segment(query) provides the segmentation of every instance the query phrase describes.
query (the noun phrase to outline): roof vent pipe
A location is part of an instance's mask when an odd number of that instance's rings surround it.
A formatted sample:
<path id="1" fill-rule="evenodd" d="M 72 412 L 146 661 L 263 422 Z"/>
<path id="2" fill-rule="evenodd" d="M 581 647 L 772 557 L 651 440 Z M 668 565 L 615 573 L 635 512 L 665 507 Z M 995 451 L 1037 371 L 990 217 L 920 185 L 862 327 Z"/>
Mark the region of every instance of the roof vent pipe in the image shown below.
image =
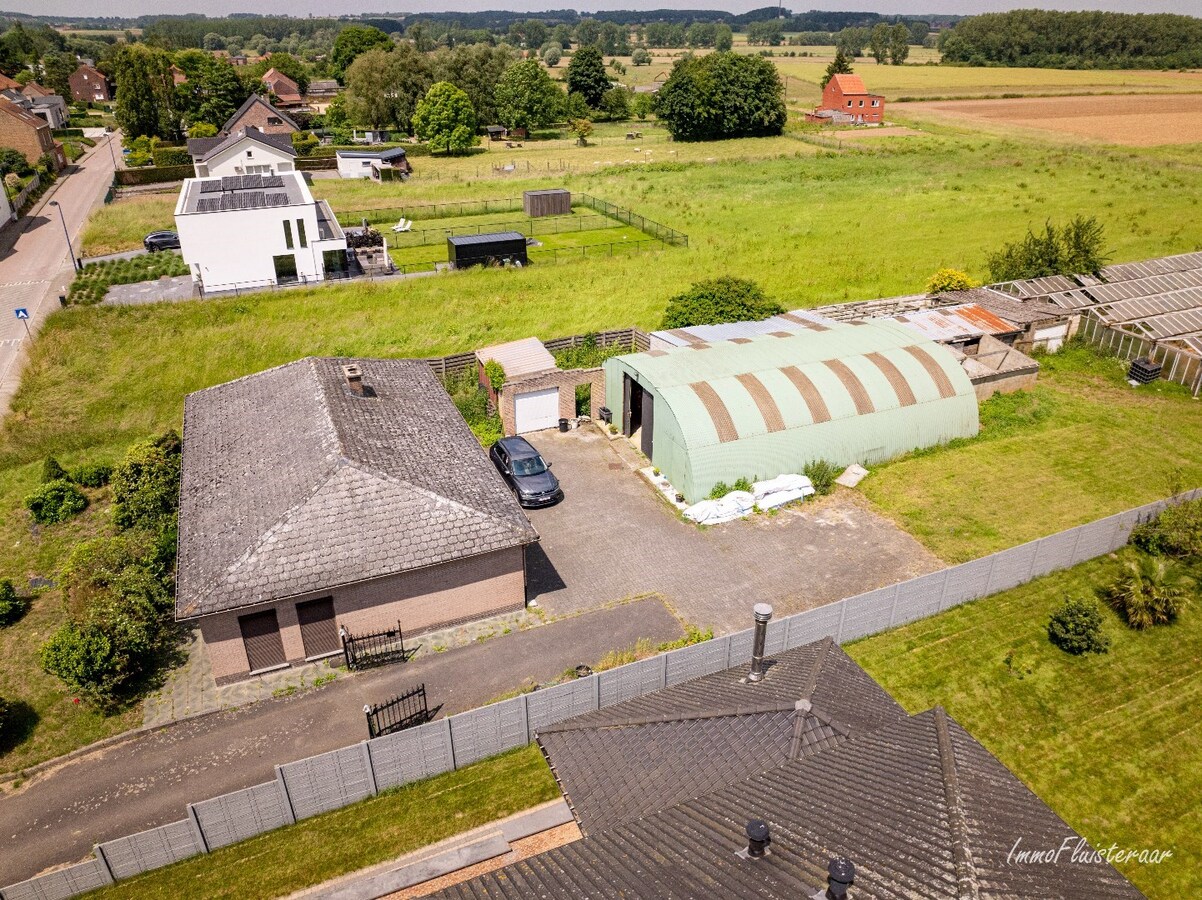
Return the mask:
<path id="1" fill-rule="evenodd" d="M 827 900 L 843 900 L 847 899 L 849 886 L 854 882 L 855 866 L 851 861 L 843 857 L 832 857 L 828 864 L 828 887 L 826 893 Z"/>
<path id="2" fill-rule="evenodd" d="M 773 615 L 773 609 L 771 605 L 764 603 L 757 603 L 753 609 L 755 625 L 751 670 L 748 675 L 748 682 L 760 682 L 764 675 L 764 662 L 763 658 L 766 640 L 767 626 Z"/>
<path id="3" fill-rule="evenodd" d="M 348 364 L 341 367 L 345 379 L 350 392 L 356 396 L 364 396 L 364 388 L 361 370 L 359 366 L 355 364 Z"/>
<path id="4" fill-rule="evenodd" d="M 762 858 L 766 854 L 768 846 L 771 842 L 769 827 L 765 821 L 758 819 L 749 820 L 746 826 L 746 833 L 748 840 L 747 857 L 754 859 Z"/>

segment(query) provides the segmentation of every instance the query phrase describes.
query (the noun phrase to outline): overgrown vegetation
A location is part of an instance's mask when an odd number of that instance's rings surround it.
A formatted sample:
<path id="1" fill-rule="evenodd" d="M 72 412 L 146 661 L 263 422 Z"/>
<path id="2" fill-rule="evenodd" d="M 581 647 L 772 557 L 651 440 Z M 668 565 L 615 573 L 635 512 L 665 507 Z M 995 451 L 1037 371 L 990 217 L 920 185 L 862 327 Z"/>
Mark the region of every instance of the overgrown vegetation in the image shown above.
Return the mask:
<path id="1" fill-rule="evenodd" d="M 809 478 L 817 495 L 822 496 L 828 495 L 834 490 L 835 480 L 841 473 L 841 469 L 834 464 L 826 460 L 815 460 L 804 467 L 802 474 Z"/>
<path id="2" fill-rule="evenodd" d="M 1131 543 L 1148 554 L 1173 557 L 1179 559 L 1202 558 L 1202 498 L 1175 503 L 1167 507 L 1154 520 L 1135 526 L 1131 536 Z"/>
<path id="3" fill-rule="evenodd" d="M 728 276 L 695 283 L 687 291 L 670 298 L 660 326 L 665 329 L 681 328 L 698 325 L 717 324 L 744 321 L 761 320 L 785 311 L 778 301 L 770 299 L 756 281 Z"/>
<path id="4" fill-rule="evenodd" d="M 1048 638 L 1055 645 L 1069 654 L 1078 655 L 1089 653 L 1105 653 L 1109 645 L 1109 639 L 1104 632 L 1101 612 L 1096 602 L 1077 598 L 1067 598 L 1051 615 L 1047 628 Z"/>
<path id="5" fill-rule="evenodd" d="M 189 271 L 188 266 L 178 254 L 171 252 L 152 253 L 121 260 L 111 260 L 88 264 L 78 273 L 67 294 L 69 303 L 83 305 L 96 304 L 103 300 L 109 287 L 118 284 L 128 284 L 154 280 L 164 276 L 173 277 L 187 275 Z"/>
<path id="6" fill-rule="evenodd" d="M 559 369 L 565 370 L 599 368 L 608 358 L 635 352 L 635 348 L 629 344 L 614 343 L 603 346 L 598 343 L 596 334 L 591 333 L 584 336 L 580 344 L 556 351 L 552 354 Z"/>
<path id="7" fill-rule="evenodd" d="M 469 367 L 461 373 L 448 377 L 444 383 L 455 405 L 482 446 L 487 449 L 504 435 L 500 415 L 488 411 L 488 396 L 478 382 L 475 367 Z"/>
<path id="8" fill-rule="evenodd" d="M 88 498 L 73 484 L 64 478 L 58 478 L 44 483 L 36 490 L 25 498 L 25 504 L 34 522 L 43 525 L 52 525 L 66 521 L 84 510 L 88 504 Z"/>
<path id="9" fill-rule="evenodd" d="M 1106 263 L 1109 257 L 1105 254 L 1103 225 L 1093 216 L 1086 217 L 1079 214 L 1062 227 L 1047 222 L 1042 232 L 1037 234 L 1029 229 L 1024 239 L 1018 242 L 1008 243 L 989 257 L 988 262 L 991 278 L 995 281 L 1006 281 L 1058 275 L 1089 274 L 1098 272 Z"/>
<path id="10" fill-rule="evenodd" d="M 1125 560 L 1118 576 L 1105 592 L 1110 604 L 1123 618 L 1129 627 L 1140 630 L 1173 623 L 1189 604 L 1197 585 L 1176 560 L 1141 554 Z"/>
<path id="11" fill-rule="evenodd" d="M 926 286 L 926 292 L 933 295 L 942 293 L 968 290 L 979 287 L 979 283 L 960 270 L 949 268 L 941 268 L 933 274 Z"/>

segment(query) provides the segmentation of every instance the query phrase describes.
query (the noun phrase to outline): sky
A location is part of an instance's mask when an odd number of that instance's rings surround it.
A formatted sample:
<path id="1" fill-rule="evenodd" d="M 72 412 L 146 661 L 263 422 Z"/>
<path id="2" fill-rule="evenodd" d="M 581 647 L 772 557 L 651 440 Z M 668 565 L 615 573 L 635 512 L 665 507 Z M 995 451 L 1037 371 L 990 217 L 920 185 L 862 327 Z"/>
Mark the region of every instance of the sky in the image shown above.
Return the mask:
<path id="1" fill-rule="evenodd" d="M 503 9 L 534 13 L 552 8 L 617 9 L 646 8 L 723 9 L 737 13 L 769 5 L 767 0 L 742 0 L 720 3 L 691 0 L 650 0 L 646 2 L 592 0 L 589 4 L 578 4 L 565 0 L 435 0 L 431 3 L 397 0 L 105 0 L 87 9 L 97 15 L 125 16 L 193 13 L 220 16 L 235 12 L 323 16 L 345 14 L 420 13 L 424 11 L 474 11 Z M 1197 16 L 1202 14 L 1202 0 L 1030 0 L 884 0 L 821 0 L 792 9 L 798 12 L 813 8 L 829 11 L 860 11 L 912 15 L 931 13 L 967 15 L 982 12 L 1031 7 L 1073 10 L 1106 10 L 1135 13 L 1170 12 Z M 0 9 L 42 15 L 79 15 L 84 12 L 77 0 L 0 0 Z"/>

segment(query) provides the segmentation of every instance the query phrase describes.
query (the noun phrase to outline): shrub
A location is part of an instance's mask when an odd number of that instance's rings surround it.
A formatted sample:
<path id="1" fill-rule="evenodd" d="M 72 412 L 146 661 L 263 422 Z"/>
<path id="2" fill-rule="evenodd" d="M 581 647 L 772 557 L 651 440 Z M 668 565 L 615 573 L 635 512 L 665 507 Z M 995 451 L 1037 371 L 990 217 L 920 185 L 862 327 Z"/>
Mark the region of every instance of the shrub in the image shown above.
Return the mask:
<path id="1" fill-rule="evenodd" d="M 768 298 L 756 282 L 728 276 L 693 284 L 687 291 L 670 299 L 661 325 L 665 330 L 699 325 L 761 320 L 786 311 L 779 303 Z"/>
<path id="2" fill-rule="evenodd" d="M 752 482 L 746 477 L 740 477 L 734 484 L 732 488 L 733 491 L 752 492 Z"/>
<path id="3" fill-rule="evenodd" d="M 836 465 L 825 460 L 815 460 L 804 467 L 803 474 L 810 479 L 817 495 L 828 495 L 834 490 L 835 480 L 840 474 L 840 470 Z"/>
<path id="4" fill-rule="evenodd" d="M 47 456 L 43 462 L 41 478 L 41 482 L 44 483 L 61 480 L 68 480 L 68 475 L 66 471 L 57 460 L 52 456 Z"/>
<path id="5" fill-rule="evenodd" d="M 1147 553 L 1186 559 L 1202 556 L 1202 499 L 1185 501 L 1168 506 L 1154 521 L 1139 524 L 1132 532 L 1131 543 Z"/>
<path id="6" fill-rule="evenodd" d="M 1109 637 L 1103 632 L 1101 612 L 1096 602 L 1069 597 L 1052 613 L 1047 629 L 1049 639 L 1054 645 L 1068 653 L 1075 655 L 1087 653 L 1106 653 L 1109 645 Z"/>
<path id="7" fill-rule="evenodd" d="M 10 580 L 4 578 L 0 583 L 0 627 L 4 627 L 19 618 L 26 608 L 26 604 L 23 598 L 18 597 L 14 586 Z"/>
<path id="8" fill-rule="evenodd" d="M 926 290 L 928 294 L 937 294 L 946 292 L 963 291 L 978 287 L 979 283 L 970 278 L 966 273 L 955 269 L 947 268 L 941 268 L 933 274 L 927 285 Z"/>
<path id="9" fill-rule="evenodd" d="M 1138 630 L 1173 622 L 1188 604 L 1194 583 L 1173 560 L 1151 556 L 1141 555 L 1125 562 L 1121 574 L 1106 591 L 1108 602 L 1125 620 L 1129 627 Z"/>
<path id="10" fill-rule="evenodd" d="M 99 488 L 108 484 L 111 478 L 113 467 L 105 464 L 84 464 L 71 470 L 68 476 L 69 480 L 78 485 L 91 488 Z"/>
<path id="11" fill-rule="evenodd" d="M 291 140 L 294 148 L 300 157 L 306 157 L 311 156 L 313 152 L 318 146 L 319 142 L 318 138 L 307 131 L 300 131 L 292 133 Z"/>
<path id="12" fill-rule="evenodd" d="M 65 479 L 59 479 L 42 484 L 36 491 L 25 498 L 25 505 L 36 523 L 46 525 L 55 524 L 67 520 L 85 509 L 89 503 L 86 497 L 75 485 Z"/>
<path id="13" fill-rule="evenodd" d="M 632 64 L 635 66 L 650 65 L 652 61 L 652 57 L 649 51 L 642 48 L 638 48 L 633 51 L 632 56 Z"/>
<path id="14" fill-rule="evenodd" d="M 374 247 L 383 247 L 385 242 L 382 233 L 370 227 L 347 233 L 347 248 L 352 249 L 362 249 Z"/>
<path id="15" fill-rule="evenodd" d="M 1030 230 L 1022 240 L 1005 244 L 987 259 L 991 277 L 995 281 L 1006 281 L 1064 274 L 1087 274 L 1096 272 L 1102 268 L 1108 257 L 1104 252 L 1104 228 L 1095 217 L 1085 217 L 1078 215 L 1061 228 L 1047 222 L 1042 233 L 1037 234 Z"/>
<path id="16" fill-rule="evenodd" d="M 153 163 L 157 167 L 170 167 L 190 165 L 192 160 L 186 148 L 182 147 L 157 147 L 152 154 Z"/>
<path id="17" fill-rule="evenodd" d="M 724 482 L 720 481 L 713 486 L 709 495 L 709 499 L 720 499 L 730 492 L 733 489 Z"/>
<path id="18" fill-rule="evenodd" d="M 491 418 L 482 422 L 473 423 L 469 426 L 477 439 L 485 449 L 491 448 L 503 435 L 502 426 L 499 418 L 493 419 Z"/>
<path id="19" fill-rule="evenodd" d="M 122 528 L 141 526 L 154 530 L 161 526 L 162 522 L 174 514 L 178 507 L 180 484 L 181 447 L 180 438 L 173 430 L 156 438 L 133 445 L 112 473 L 111 481 L 113 493 L 115 523 Z"/>
<path id="20" fill-rule="evenodd" d="M 490 385 L 494 391 L 499 391 L 504 385 L 506 378 L 505 372 L 501 363 L 495 360 L 490 360 L 485 363 L 484 370 L 485 375 Z"/>
<path id="21" fill-rule="evenodd" d="M 188 137 L 192 139 L 213 137 L 217 136 L 218 130 L 216 126 L 207 122 L 196 122 L 188 130 Z"/>

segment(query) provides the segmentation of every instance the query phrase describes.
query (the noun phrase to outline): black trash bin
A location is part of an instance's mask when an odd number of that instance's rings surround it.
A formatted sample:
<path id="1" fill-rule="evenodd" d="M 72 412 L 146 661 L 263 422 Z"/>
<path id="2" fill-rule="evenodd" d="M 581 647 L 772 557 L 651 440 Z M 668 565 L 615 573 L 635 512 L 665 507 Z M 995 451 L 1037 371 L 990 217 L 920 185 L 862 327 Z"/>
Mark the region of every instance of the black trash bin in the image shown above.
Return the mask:
<path id="1" fill-rule="evenodd" d="M 566 418 L 560 418 L 558 421 L 558 427 L 560 432 L 567 432 L 569 429 L 569 420 Z"/>

